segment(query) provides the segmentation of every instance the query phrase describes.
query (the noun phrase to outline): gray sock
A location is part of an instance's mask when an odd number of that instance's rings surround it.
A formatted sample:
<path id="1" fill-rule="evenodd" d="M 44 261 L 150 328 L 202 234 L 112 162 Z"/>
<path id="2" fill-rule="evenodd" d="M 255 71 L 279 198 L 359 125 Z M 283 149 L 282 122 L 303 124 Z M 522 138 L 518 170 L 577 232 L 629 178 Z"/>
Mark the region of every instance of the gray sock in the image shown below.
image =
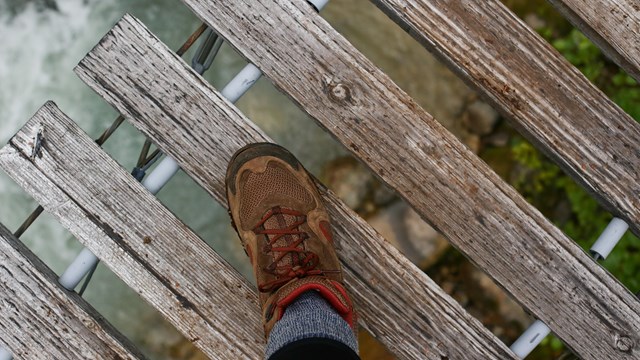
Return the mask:
<path id="1" fill-rule="evenodd" d="M 357 340 L 353 331 L 348 324 L 333 308 L 322 296 L 315 291 L 311 290 L 303 293 L 291 304 L 287 307 L 281 320 L 276 323 L 271 332 L 267 342 L 265 359 L 267 359 L 277 351 L 286 345 L 298 340 L 315 337 L 332 339 L 343 343 L 358 353 L 358 345 Z"/>

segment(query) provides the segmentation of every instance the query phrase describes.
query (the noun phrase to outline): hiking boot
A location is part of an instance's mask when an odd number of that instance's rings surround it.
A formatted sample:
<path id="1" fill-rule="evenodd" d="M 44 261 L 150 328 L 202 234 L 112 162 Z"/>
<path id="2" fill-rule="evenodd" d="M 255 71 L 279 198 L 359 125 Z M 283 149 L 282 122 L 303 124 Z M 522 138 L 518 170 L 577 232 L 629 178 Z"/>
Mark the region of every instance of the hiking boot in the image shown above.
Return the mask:
<path id="1" fill-rule="evenodd" d="M 229 210 L 233 225 L 253 266 L 258 288 L 266 337 L 284 313 L 285 308 L 306 291 L 317 291 L 355 330 L 355 314 L 351 301 L 344 288 L 341 267 L 334 248 L 329 217 L 313 180 L 294 156 L 282 147 L 268 143 L 259 143 L 246 146 L 234 154 L 228 166 L 226 177 L 226 185 Z"/>

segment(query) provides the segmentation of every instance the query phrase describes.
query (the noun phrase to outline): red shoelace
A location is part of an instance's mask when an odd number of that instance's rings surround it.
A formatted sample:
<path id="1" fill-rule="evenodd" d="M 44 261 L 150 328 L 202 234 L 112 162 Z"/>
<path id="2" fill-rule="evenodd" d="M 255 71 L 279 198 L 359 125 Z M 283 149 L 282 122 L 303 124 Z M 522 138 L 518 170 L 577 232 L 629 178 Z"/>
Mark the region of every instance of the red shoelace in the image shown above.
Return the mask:
<path id="1" fill-rule="evenodd" d="M 312 275 L 323 275 L 323 270 L 315 269 L 318 264 L 319 260 L 318 256 L 314 253 L 306 250 L 299 246 L 309 237 L 306 232 L 299 230 L 299 227 L 306 222 L 306 216 L 298 211 L 278 207 L 274 207 L 266 213 L 253 230 L 255 234 L 266 235 L 269 240 L 267 245 L 261 250 L 267 253 L 272 252 L 279 253 L 275 260 L 265 268 L 263 270 L 278 277 L 274 280 L 258 285 L 259 292 L 270 292 L 280 287 L 295 278 L 300 278 Z M 272 217 L 279 215 L 288 215 L 296 217 L 296 221 L 289 225 L 283 228 L 264 229 L 264 224 Z M 288 237 L 292 239 L 286 246 L 274 246 L 275 243 L 283 237 Z M 287 255 L 291 255 L 291 264 L 278 265 Z"/>

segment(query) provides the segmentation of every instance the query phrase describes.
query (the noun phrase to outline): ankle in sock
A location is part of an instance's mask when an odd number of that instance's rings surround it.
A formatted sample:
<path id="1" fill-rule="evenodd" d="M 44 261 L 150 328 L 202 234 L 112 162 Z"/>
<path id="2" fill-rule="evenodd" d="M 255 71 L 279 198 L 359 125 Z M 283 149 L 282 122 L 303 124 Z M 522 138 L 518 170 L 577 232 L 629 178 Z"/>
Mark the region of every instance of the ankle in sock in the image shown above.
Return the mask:
<path id="1" fill-rule="evenodd" d="M 357 353 L 358 349 L 357 339 L 351 327 L 331 306 L 318 292 L 311 290 L 303 293 L 291 304 L 287 307 L 283 316 L 274 326 L 267 342 L 265 358 L 269 359 L 275 352 L 287 345 L 299 340 L 311 338 L 321 338 L 334 340 L 342 343 Z"/>

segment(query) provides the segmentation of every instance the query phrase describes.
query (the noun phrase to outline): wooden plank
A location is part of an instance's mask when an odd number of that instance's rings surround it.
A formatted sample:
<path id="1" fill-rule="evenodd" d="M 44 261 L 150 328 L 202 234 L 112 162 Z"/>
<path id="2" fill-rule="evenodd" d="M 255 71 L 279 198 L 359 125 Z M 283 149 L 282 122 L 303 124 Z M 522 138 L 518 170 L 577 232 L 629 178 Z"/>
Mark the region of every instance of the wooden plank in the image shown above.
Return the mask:
<path id="1" fill-rule="evenodd" d="M 569 21 L 579 29 L 598 46 L 602 49 L 604 53 L 638 81 L 640 80 L 640 3 L 636 0 L 549 0 Z"/>
<path id="2" fill-rule="evenodd" d="M 0 302 L 0 339 L 16 359 L 97 359 L 101 358 L 120 359 L 140 359 L 145 358 L 129 341 L 114 328 L 83 299 L 76 292 L 69 292 L 59 285 L 56 275 L 0 223 Z"/>
<path id="3" fill-rule="evenodd" d="M 52 103 L 46 103 L 36 114 L 10 141 L 0 152 L 0 166 L 66 228 L 73 234 L 129 286 L 137 292 L 208 356 L 215 359 L 261 358 L 263 352 L 263 331 L 261 326 L 256 294 L 246 280 L 221 258 L 203 241 L 167 209 L 126 171 L 116 163 Z M 43 128 L 44 142 L 39 155 L 32 158 L 33 139 L 38 130 Z"/>
<path id="4" fill-rule="evenodd" d="M 543 39 L 513 14 L 498 0 L 479 1 L 461 0 L 453 1 L 371 0 L 426 48 L 440 57 L 451 69 L 488 99 L 523 134 L 612 213 L 628 222 L 636 236 L 640 234 L 640 125 L 610 100 Z M 619 23 L 611 17 L 608 9 L 600 6 L 602 2 L 623 3 L 628 1 L 596 1 L 568 0 L 606 22 L 637 38 L 637 31 L 621 26 L 635 20 L 629 19 Z M 638 49 L 638 42 L 630 40 L 629 45 Z M 640 25 L 636 22 L 634 30 Z"/>
<path id="5" fill-rule="evenodd" d="M 184 170 L 223 206 L 227 206 L 224 187 L 224 176 L 227 164 L 233 153 L 245 144 L 271 140 L 178 58 L 140 23 L 131 17 L 125 17 L 75 69 L 79 76 L 127 117 L 139 129 L 154 140 L 162 150 L 176 160 Z M 324 186 L 318 183 L 331 216 L 348 287 L 356 303 L 363 325 L 402 359 L 435 359 L 450 358 L 481 359 L 514 358 L 508 349 L 454 300 L 447 295 L 423 272 L 412 264 Z"/>
<path id="6" fill-rule="evenodd" d="M 528 203 L 483 162 L 473 154 L 323 20 L 306 3 L 287 0 L 222 3 L 206 0 L 184 0 L 194 12 L 265 73 L 272 81 L 375 172 L 472 261 L 491 276 L 528 310 L 543 321 L 580 356 L 587 359 L 620 359 L 640 357 L 640 351 L 636 346 L 628 352 L 614 339 L 627 336 L 640 345 L 640 305 L 624 287 Z M 637 204 L 637 197 L 626 200 Z M 634 190 L 639 184 L 628 182 Z"/>

